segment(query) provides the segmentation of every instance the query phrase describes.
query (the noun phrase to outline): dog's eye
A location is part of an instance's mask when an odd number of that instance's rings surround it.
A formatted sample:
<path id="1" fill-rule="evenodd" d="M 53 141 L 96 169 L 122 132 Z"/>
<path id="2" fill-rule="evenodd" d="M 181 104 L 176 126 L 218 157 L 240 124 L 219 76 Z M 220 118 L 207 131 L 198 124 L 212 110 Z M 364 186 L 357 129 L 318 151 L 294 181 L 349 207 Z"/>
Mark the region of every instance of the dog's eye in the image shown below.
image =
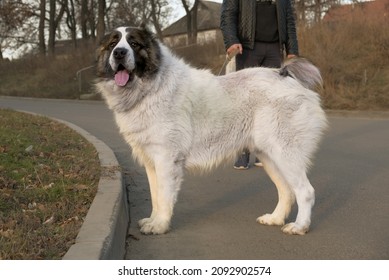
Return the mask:
<path id="1" fill-rule="evenodd" d="M 141 45 L 134 41 L 131 41 L 130 44 L 131 47 L 136 48 L 140 46 Z"/>

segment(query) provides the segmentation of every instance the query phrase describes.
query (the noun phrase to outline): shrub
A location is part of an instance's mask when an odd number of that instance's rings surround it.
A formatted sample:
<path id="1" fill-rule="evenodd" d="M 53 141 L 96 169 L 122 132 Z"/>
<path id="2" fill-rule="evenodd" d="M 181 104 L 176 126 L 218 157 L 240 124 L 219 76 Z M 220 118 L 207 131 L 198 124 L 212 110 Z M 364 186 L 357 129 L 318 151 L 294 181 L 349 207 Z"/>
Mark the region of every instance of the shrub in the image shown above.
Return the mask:
<path id="1" fill-rule="evenodd" d="M 388 56 L 389 50 L 389 32 L 380 18 L 366 18 L 356 13 L 352 18 L 344 22 L 318 24 L 310 28 L 299 28 L 299 35 L 300 53 L 309 58 L 320 68 L 324 79 L 323 101 L 325 108 L 338 109 L 385 110 L 389 109 L 389 60 Z"/>

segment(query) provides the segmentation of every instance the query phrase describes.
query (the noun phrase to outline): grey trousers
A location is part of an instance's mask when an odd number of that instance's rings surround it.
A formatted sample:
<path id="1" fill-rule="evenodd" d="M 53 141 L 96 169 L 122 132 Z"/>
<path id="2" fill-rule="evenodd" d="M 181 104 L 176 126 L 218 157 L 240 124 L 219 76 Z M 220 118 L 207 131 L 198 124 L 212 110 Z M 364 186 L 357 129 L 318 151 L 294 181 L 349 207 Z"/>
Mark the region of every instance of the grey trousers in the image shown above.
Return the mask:
<path id="1" fill-rule="evenodd" d="M 253 50 L 244 48 L 242 54 L 236 56 L 236 71 L 246 68 L 251 67 L 257 67 L 259 66 L 273 68 L 280 68 L 282 60 L 279 43 L 278 42 L 272 43 L 268 43 L 256 42 Z"/>

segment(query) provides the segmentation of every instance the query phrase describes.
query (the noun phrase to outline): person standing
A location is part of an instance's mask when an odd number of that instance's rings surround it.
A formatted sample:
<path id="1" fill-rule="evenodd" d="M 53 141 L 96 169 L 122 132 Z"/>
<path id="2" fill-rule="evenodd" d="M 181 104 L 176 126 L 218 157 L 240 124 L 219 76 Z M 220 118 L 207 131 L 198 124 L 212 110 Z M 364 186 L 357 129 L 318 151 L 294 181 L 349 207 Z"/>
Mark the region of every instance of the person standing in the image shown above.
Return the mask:
<path id="1" fill-rule="evenodd" d="M 298 45 L 294 11 L 291 0 L 223 0 L 221 11 L 221 23 L 220 25 L 223 36 L 225 48 L 228 56 L 232 57 L 237 54 L 235 58 L 236 64 L 236 71 L 250 67 L 263 67 L 280 68 L 284 56 L 291 58 L 298 55 Z M 249 164 L 250 152 L 246 149 L 239 157 L 234 166 L 235 169 L 249 169 Z M 256 158 L 255 166 L 263 166 Z"/>

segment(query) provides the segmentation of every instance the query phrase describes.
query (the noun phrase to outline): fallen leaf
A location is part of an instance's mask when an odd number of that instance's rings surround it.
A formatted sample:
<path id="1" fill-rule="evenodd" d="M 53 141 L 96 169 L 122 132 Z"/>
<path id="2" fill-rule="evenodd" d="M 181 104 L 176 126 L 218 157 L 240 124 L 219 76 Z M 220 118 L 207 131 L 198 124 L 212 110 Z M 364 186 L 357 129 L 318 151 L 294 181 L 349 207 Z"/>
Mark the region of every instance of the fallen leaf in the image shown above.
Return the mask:
<path id="1" fill-rule="evenodd" d="M 52 216 L 44 222 L 43 221 L 43 225 L 52 224 L 54 221 L 54 215 Z"/>
<path id="2" fill-rule="evenodd" d="M 48 190 L 46 189 L 51 189 L 54 185 L 54 183 L 50 183 L 50 184 L 44 186 L 43 189 Z"/>
<path id="3" fill-rule="evenodd" d="M 76 185 L 75 188 L 75 189 L 80 190 L 86 190 L 90 188 L 88 186 L 83 184 L 78 184 L 80 185 Z"/>
<path id="4" fill-rule="evenodd" d="M 0 236 L 7 238 L 11 238 L 11 235 L 12 237 L 14 231 L 10 229 L 8 229 L 4 231 L 2 230 L 0 230 Z"/>
<path id="5" fill-rule="evenodd" d="M 36 208 L 37 206 L 36 202 L 33 202 L 28 204 L 28 209 L 32 210 Z"/>
<path id="6" fill-rule="evenodd" d="M 45 205 L 44 205 L 40 203 L 38 203 L 37 206 L 38 209 L 42 211 L 44 211 L 46 209 Z"/>
<path id="7" fill-rule="evenodd" d="M 33 145 L 28 146 L 25 150 L 25 152 L 30 153 L 33 149 Z"/>

